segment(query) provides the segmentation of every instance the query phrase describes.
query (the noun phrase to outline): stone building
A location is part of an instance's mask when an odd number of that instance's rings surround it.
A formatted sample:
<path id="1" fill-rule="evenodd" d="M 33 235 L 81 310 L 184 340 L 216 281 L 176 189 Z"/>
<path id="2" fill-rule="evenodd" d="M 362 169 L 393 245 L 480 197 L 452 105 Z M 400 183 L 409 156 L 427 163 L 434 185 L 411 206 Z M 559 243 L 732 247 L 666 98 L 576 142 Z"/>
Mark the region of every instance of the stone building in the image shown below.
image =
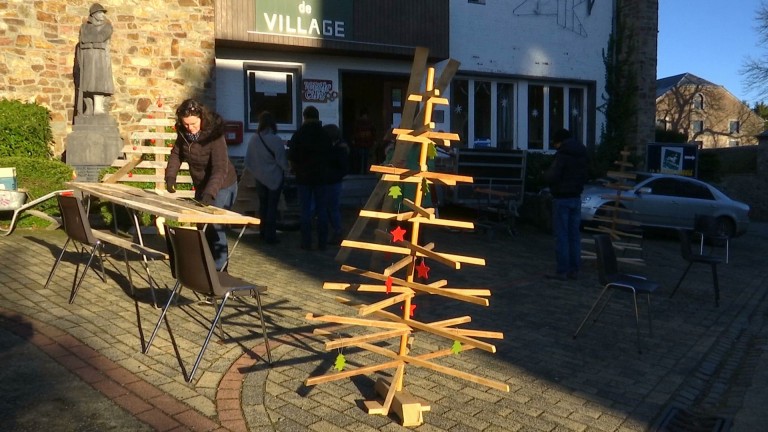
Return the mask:
<path id="1" fill-rule="evenodd" d="M 653 133 L 658 1 L 620 0 L 613 2 L 585 2 L 558 9 L 559 2 L 487 2 L 483 0 L 435 0 L 409 1 L 339 0 L 325 4 L 322 0 L 113 0 L 102 3 L 114 28 L 111 44 L 115 89 L 109 109 L 125 141 L 151 105 L 160 103 L 172 107 L 187 97 L 197 97 L 212 105 L 236 128 L 242 125 L 242 142 L 230 146 L 231 157 L 241 157 L 255 127 L 254 118 L 262 108 L 280 110 L 280 132 L 287 136 L 297 127 L 303 105 L 316 104 L 325 123 L 337 123 L 347 135 L 358 109 L 366 106 L 382 134 L 398 120 L 416 45 L 430 49 L 430 62 L 442 68 L 449 57 L 462 63 L 447 94 L 453 106 L 436 116 L 437 128 L 459 132 L 463 145 L 550 151 L 550 136 L 558 126 L 572 128 L 587 145 L 596 145 L 604 119 L 598 107 L 603 104 L 605 73 L 603 55 L 619 10 L 634 30 L 638 100 L 635 144 L 652 141 Z M 51 109 L 56 153 L 62 153 L 66 135 L 71 132 L 75 94 L 72 71 L 79 27 L 88 14 L 90 2 L 9 0 L 0 4 L 0 93 L 3 97 L 39 103 Z"/>
<path id="2" fill-rule="evenodd" d="M 734 147 L 757 144 L 756 136 L 764 130 L 764 121 L 743 102 L 739 100 L 725 88 L 689 73 L 662 78 L 657 81 L 656 102 L 656 122 L 657 128 L 679 132 L 685 134 L 689 141 L 698 141 L 702 143 L 702 148 L 715 148 Z"/>

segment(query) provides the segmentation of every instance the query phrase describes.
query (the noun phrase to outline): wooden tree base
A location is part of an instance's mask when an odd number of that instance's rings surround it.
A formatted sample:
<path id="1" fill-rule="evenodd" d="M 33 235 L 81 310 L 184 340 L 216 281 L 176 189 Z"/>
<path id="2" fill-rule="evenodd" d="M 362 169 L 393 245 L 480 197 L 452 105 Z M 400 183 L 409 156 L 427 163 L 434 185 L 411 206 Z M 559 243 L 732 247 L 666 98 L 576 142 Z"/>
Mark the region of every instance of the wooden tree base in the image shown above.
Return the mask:
<path id="1" fill-rule="evenodd" d="M 405 390 L 395 392 L 390 408 L 402 421 L 402 425 L 406 427 L 414 427 L 423 424 L 423 412 L 430 411 L 431 407 Z M 370 400 L 364 401 L 368 414 L 387 415 L 388 413 L 381 400 Z M 386 398 L 390 389 L 390 382 L 380 377 L 374 387 L 376 391 L 382 398 Z"/>

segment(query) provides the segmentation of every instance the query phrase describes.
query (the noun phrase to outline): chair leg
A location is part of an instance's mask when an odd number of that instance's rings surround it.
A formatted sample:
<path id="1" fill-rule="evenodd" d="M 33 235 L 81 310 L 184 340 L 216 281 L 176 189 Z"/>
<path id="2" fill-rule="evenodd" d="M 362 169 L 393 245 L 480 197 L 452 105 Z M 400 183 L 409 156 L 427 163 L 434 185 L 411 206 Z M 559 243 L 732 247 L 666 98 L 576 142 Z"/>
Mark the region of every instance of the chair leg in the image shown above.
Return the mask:
<path id="1" fill-rule="evenodd" d="M 713 277 L 713 281 L 714 291 L 715 295 L 716 307 L 719 307 L 720 292 L 719 287 L 719 283 L 717 271 L 717 264 L 711 264 L 712 273 Z"/>
<path id="2" fill-rule="evenodd" d="M 653 335 L 652 322 L 651 301 L 651 297 L 649 292 L 647 295 L 647 301 L 649 329 L 649 334 L 652 338 Z"/>
<path id="3" fill-rule="evenodd" d="M 177 294 L 180 289 L 181 284 L 177 281 L 169 296 L 168 300 L 166 304 L 162 309 L 159 318 L 153 331 L 150 337 L 147 342 L 146 346 L 143 353 L 147 354 L 158 331 L 166 315 L 166 314 L 172 303 L 174 303 L 174 298 Z"/>
<path id="4" fill-rule="evenodd" d="M 636 291 L 632 290 L 633 303 L 634 307 L 634 312 L 636 324 L 636 331 L 637 343 L 638 353 L 642 353 L 641 341 L 639 325 L 639 314 L 637 302 L 637 296 Z"/>
<path id="5" fill-rule="evenodd" d="M 202 347 L 192 368 L 187 379 L 187 382 L 192 382 L 193 377 L 200 363 L 209 343 L 212 336 L 217 326 L 219 320 L 227 301 L 230 296 L 229 292 L 222 298 L 220 306 L 216 309 L 216 313 L 208 333 Z"/>
<path id="6" fill-rule="evenodd" d="M 694 262 L 689 262 L 688 265 L 680 278 L 672 292 L 668 298 L 672 298 L 680 286 L 685 277 L 690 269 L 693 263 Z"/>
<path id="7" fill-rule="evenodd" d="M 50 272 L 47 280 L 44 286 L 44 289 L 48 289 L 47 288 L 61 261 L 66 251 L 66 249 L 71 240 L 69 237 L 66 241 L 62 248 L 62 250 L 60 254 L 56 260 Z"/>
<path id="8" fill-rule="evenodd" d="M 584 325 L 588 320 L 597 306 L 600 301 L 609 289 L 607 284 L 602 291 L 579 326 L 573 336 L 574 340 L 576 338 Z M 605 306 L 604 304 L 600 309 L 599 313 L 595 316 L 597 316 L 601 313 Z"/>
<path id="9" fill-rule="evenodd" d="M 83 281 L 87 273 L 87 271 L 90 267 L 95 255 L 100 251 L 99 244 L 93 247 L 88 260 L 84 267 L 83 271 L 76 283 L 74 279 L 71 293 L 69 301 L 69 304 L 73 304 L 74 301 L 78 292 L 79 288 Z M 77 268 L 74 276 L 77 278 Z M 79 263 L 77 267 L 79 269 Z M 83 247 L 83 252 L 85 249 Z M 101 263 L 101 259 L 99 258 L 99 259 Z M 103 262 L 102 267 L 103 269 Z M 96 270 L 93 271 L 96 272 Z"/>
<path id="10" fill-rule="evenodd" d="M 265 346 L 267 352 L 268 364 L 272 365 L 272 359 L 270 347 L 265 324 L 260 295 L 257 291 L 254 296 L 257 299 L 259 317 L 261 324 Z"/>

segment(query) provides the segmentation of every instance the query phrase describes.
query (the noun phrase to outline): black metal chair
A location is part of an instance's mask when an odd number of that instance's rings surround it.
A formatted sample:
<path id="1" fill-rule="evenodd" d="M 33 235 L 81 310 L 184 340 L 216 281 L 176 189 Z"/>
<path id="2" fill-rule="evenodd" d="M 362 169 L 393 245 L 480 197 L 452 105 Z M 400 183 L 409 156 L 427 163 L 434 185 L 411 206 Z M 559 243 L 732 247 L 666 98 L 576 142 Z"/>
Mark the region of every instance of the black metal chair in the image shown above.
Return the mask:
<path id="1" fill-rule="evenodd" d="M 650 305 L 650 295 L 659 287 L 658 283 L 647 279 L 643 276 L 624 273 L 619 272 L 617 259 L 609 234 L 595 234 L 594 238 L 596 249 L 597 264 L 599 279 L 603 289 L 572 337 L 577 337 L 582 328 L 598 307 L 600 306 L 593 318 L 595 322 L 603 311 L 615 290 L 619 290 L 631 292 L 633 297 L 634 312 L 636 324 L 638 352 L 642 352 L 640 334 L 639 316 L 637 302 L 638 294 L 645 294 L 647 298 L 648 310 L 649 334 L 652 334 L 652 321 Z"/>
<path id="2" fill-rule="evenodd" d="M 80 261 L 77 261 L 69 302 L 73 303 L 87 272 L 95 258 L 99 262 L 101 273 L 96 272 L 97 276 L 104 282 L 104 267 L 102 258 L 104 242 L 96 237 L 90 225 L 86 212 L 80 199 L 70 193 L 66 194 L 60 193 L 57 197 L 62 219 L 62 226 L 68 237 L 50 272 L 44 288 L 47 288 L 57 270 L 70 242 L 74 244 L 80 259 L 90 249 L 89 257 L 78 280 Z M 128 261 L 127 252 L 123 249 L 129 280 L 133 289 L 130 266 Z"/>
<path id="3" fill-rule="evenodd" d="M 191 371 L 186 379 L 191 382 L 205 352 L 216 327 L 220 322 L 223 310 L 228 300 L 233 296 L 250 295 L 256 299 L 261 327 L 269 364 L 272 360 L 262 307 L 260 294 L 267 291 L 267 287 L 252 284 L 230 275 L 226 272 L 216 272 L 215 264 L 203 231 L 194 229 L 166 227 L 166 234 L 169 245 L 169 255 L 172 272 L 177 281 L 160 315 L 156 325 L 147 343 L 144 353 L 148 352 L 155 337 L 169 309 L 182 287 L 186 287 L 212 300 L 216 311 L 207 335 Z M 219 299 L 221 304 L 216 305 Z"/>
<path id="4" fill-rule="evenodd" d="M 719 306 L 719 300 L 720 296 L 719 283 L 717 271 L 717 265 L 723 262 L 723 258 L 716 256 L 699 253 L 694 253 L 692 249 L 692 242 L 691 233 L 687 230 L 679 229 L 678 232 L 680 240 L 681 254 L 683 258 L 688 264 L 677 284 L 670 295 L 670 299 L 674 295 L 691 268 L 695 263 L 699 263 L 711 266 L 716 306 Z"/>
<path id="5" fill-rule="evenodd" d="M 694 233 L 699 236 L 700 243 L 699 248 L 699 254 L 704 254 L 704 247 L 705 243 L 715 246 L 724 246 L 725 252 L 725 263 L 729 263 L 729 248 L 730 238 L 727 233 L 723 232 L 722 228 L 714 216 L 698 214 L 694 216 Z"/>

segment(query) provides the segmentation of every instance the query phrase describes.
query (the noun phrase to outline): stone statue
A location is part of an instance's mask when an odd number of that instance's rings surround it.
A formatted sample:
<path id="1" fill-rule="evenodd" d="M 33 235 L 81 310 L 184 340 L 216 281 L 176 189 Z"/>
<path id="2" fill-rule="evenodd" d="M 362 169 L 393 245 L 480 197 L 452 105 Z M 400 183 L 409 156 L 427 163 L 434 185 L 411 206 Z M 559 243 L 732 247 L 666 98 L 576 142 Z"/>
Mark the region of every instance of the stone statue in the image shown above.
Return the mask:
<path id="1" fill-rule="evenodd" d="M 110 98 L 114 91 L 109 43 L 114 28 L 106 17 L 106 10 L 100 3 L 95 3 L 90 7 L 88 21 L 81 25 L 78 44 L 76 53 L 79 77 L 77 109 L 77 114 L 89 116 L 99 114 L 105 114 L 108 107 Z"/>

